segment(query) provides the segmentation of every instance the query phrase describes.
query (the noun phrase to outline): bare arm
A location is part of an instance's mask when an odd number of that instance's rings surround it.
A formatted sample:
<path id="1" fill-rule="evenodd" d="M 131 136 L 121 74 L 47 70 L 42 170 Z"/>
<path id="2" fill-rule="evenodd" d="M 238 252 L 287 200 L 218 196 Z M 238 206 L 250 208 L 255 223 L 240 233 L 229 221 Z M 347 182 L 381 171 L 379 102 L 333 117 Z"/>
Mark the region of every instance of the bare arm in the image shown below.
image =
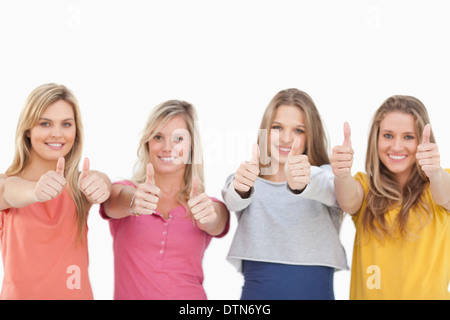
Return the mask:
<path id="1" fill-rule="evenodd" d="M 2 174 L 1 176 L 0 174 L 0 210 L 4 210 L 9 208 L 11 207 L 10 205 L 4 198 L 5 183 L 6 183 L 7 176 Z"/>
<path id="2" fill-rule="evenodd" d="M 335 175 L 334 181 L 336 197 L 340 207 L 343 211 L 353 215 L 361 208 L 364 198 L 364 191 L 360 183 L 354 180 L 351 174 L 351 170 L 353 162 L 353 156 L 354 152 L 352 148 L 351 139 L 351 130 L 349 124 L 345 122 L 344 127 L 344 140 L 343 145 L 334 147 L 330 159 L 334 175 Z"/>
<path id="3" fill-rule="evenodd" d="M 106 215 L 112 218 L 117 219 L 126 217 L 132 214 L 131 210 L 131 204 L 132 206 L 133 212 L 145 215 L 153 214 L 157 207 L 157 206 L 161 192 L 159 188 L 155 185 L 154 178 L 154 170 L 152 164 L 147 164 L 147 174 L 146 181 L 137 187 L 118 184 L 112 186 L 111 194 L 108 200 L 104 202 L 104 208 Z M 133 199 L 133 204 L 131 203 Z"/>
<path id="4" fill-rule="evenodd" d="M 65 160 L 61 157 L 57 163 L 56 171 L 51 170 L 41 176 L 37 182 L 28 180 L 18 177 L 10 177 L 2 176 L 0 184 L 0 209 L 2 210 L 10 208 L 21 208 L 37 202 L 46 202 L 58 196 L 63 190 L 66 184 L 66 180 L 64 177 L 64 172 Z"/>
<path id="5" fill-rule="evenodd" d="M 362 205 L 364 198 L 364 191 L 360 183 L 353 179 L 352 175 L 346 175 L 348 176 L 335 177 L 334 181 L 336 197 L 339 205 L 343 211 L 352 215 L 358 212 Z"/>
<path id="6" fill-rule="evenodd" d="M 446 208 L 446 209 L 450 211 L 450 174 L 443 169 L 439 169 L 430 180 L 430 188 L 433 199 L 437 204 L 442 206 Z"/>
<path id="7" fill-rule="evenodd" d="M 111 193 L 109 198 L 103 203 L 103 207 L 107 216 L 114 219 L 118 219 L 126 217 L 131 215 L 130 208 L 131 201 L 136 191 L 136 188 L 119 184 L 114 184 L 111 188 Z"/>
<path id="8" fill-rule="evenodd" d="M 430 142 L 431 127 L 428 123 L 423 130 L 422 142 L 417 149 L 416 158 L 421 168 L 428 177 L 430 181 L 430 188 L 433 199 L 437 204 L 442 206 L 449 210 L 450 210 L 450 175 L 448 172 L 441 168 L 440 161 L 440 153 L 437 145 Z"/>
<path id="9" fill-rule="evenodd" d="M 0 210 L 3 210 L 15 207 L 16 208 L 20 208 L 36 202 L 33 196 L 33 192 L 36 182 L 34 182 L 19 178 L 15 177 L 9 177 L 3 176 L 0 180 Z"/>

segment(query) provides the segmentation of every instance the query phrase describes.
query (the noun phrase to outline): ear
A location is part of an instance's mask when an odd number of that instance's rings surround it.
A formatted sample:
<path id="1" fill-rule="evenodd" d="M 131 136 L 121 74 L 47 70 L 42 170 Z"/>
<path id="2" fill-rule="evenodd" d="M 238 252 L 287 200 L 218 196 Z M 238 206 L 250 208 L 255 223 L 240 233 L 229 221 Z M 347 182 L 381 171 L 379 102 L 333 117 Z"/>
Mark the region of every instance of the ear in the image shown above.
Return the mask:
<path id="1" fill-rule="evenodd" d="M 28 130 L 25 132 L 25 136 L 28 138 L 32 137 L 31 136 L 30 130 Z"/>

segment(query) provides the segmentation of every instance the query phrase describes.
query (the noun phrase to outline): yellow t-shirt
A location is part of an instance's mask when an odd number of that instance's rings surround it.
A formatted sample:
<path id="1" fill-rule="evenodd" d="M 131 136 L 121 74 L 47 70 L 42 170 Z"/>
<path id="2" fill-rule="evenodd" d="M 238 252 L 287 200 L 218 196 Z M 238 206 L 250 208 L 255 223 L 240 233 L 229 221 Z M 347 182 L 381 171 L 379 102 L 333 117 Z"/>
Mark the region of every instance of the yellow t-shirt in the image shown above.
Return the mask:
<path id="1" fill-rule="evenodd" d="M 422 196 L 431 211 L 431 221 L 421 228 L 419 219 L 416 210 L 427 210 L 422 206 L 411 208 L 406 229 L 413 232 L 401 238 L 398 231 L 392 238 L 386 237 L 383 243 L 373 235 L 367 237 L 364 231 L 361 218 L 366 206 L 365 198 L 361 209 L 352 217 L 356 228 L 356 233 L 353 254 L 351 281 L 350 299 L 450 299 L 449 285 L 450 281 L 450 215 L 448 210 L 433 201 L 429 185 Z M 360 172 L 355 176 L 355 180 L 361 183 L 366 195 L 368 191 L 368 182 L 366 174 Z M 386 213 L 386 219 L 391 227 L 401 208 L 396 208 Z"/>

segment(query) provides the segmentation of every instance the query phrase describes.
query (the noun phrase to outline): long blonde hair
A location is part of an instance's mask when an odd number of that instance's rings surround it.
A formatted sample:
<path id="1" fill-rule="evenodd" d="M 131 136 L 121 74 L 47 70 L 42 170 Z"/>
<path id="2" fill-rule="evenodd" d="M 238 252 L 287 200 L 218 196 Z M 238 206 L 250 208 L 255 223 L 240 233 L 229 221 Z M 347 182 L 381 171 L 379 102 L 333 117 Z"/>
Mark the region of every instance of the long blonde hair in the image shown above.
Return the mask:
<path id="1" fill-rule="evenodd" d="M 380 124 L 387 114 L 393 112 L 400 112 L 414 116 L 415 130 L 416 135 L 421 142 L 424 126 L 430 122 L 427 110 L 421 101 L 414 97 L 397 95 L 389 98 L 382 104 L 376 112 L 373 118 L 368 140 L 365 168 L 369 181 L 369 190 L 367 196 L 367 205 L 362 217 L 363 225 L 365 231 L 371 231 L 378 239 L 383 240 L 386 235 L 393 236 L 392 232 L 385 218 L 385 214 L 391 209 L 401 206 L 400 212 L 397 217 L 395 223 L 399 230 L 402 236 L 408 234 L 407 225 L 410 209 L 420 204 L 427 207 L 421 200 L 421 196 L 425 189 L 428 183 L 428 178 L 417 163 L 413 168 L 411 172 L 404 190 L 402 190 L 394 178 L 394 174 L 387 169 L 381 161 L 378 154 L 378 143 Z M 422 220 L 422 224 L 430 218 L 424 212 L 425 216 L 417 216 Z M 431 133 L 430 142 L 435 144 L 435 139 L 433 133 Z"/>
<path id="2" fill-rule="evenodd" d="M 264 167 L 270 165 L 269 153 L 270 149 L 267 137 L 270 131 L 277 108 L 283 105 L 288 106 L 294 106 L 300 109 L 304 115 L 306 130 L 306 147 L 304 153 L 308 158 L 311 165 L 316 166 L 320 166 L 326 164 L 330 164 L 328 153 L 328 142 L 319 112 L 312 99 L 308 94 L 300 90 L 294 88 L 290 88 L 279 92 L 274 96 L 268 105 L 263 116 L 260 127 L 260 133 L 258 137 L 258 143 L 261 155 L 261 166 Z"/>
<path id="3" fill-rule="evenodd" d="M 184 175 L 184 181 L 185 185 L 177 198 L 183 205 L 189 198 L 192 187 L 192 177 L 197 176 L 199 180 L 199 191 L 204 193 L 204 180 L 203 157 L 201 141 L 197 122 L 198 120 L 196 111 L 193 105 L 187 102 L 178 100 L 169 100 L 158 105 L 153 109 L 148 118 L 142 134 L 137 153 L 138 159 L 135 167 L 135 171 L 131 181 L 136 184 L 142 184 L 146 178 L 147 165 L 150 161 L 149 148 L 148 143 L 160 130 L 171 119 L 176 116 L 181 116 L 186 122 L 190 137 L 191 142 L 189 160 L 186 164 L 186 169 Z"/>
<path id="4" fill-rule="evenodd" d="M 22 109 L 16 130 L 15 151 L 13 162 L 7 170 L 5 175 L 12 176 L 16 176 L 21 174 L 29 164 L 32 145 L 27 133 L 38 123 L 39 119 L 48 106 L 60 100 L 64 100 L 72 106 L 74 114 L 74 118 L 76 129 L 76 137 L 72 148 L 69 153 L 65 156 L 65 176 L 68 188 L 67 189 L 75 203 L 77 211 L 77 220 L 80 237 L 84 230 L 88 213 L 86 196 L 78 189 L 79 168 L 79 163 L 82 155 L 83 139 L 83 128 L 79 106 L 75 97 L 71 91 L 62 85 L 50 83 L 42 85 L 34 89 L 28 97 Z"/>

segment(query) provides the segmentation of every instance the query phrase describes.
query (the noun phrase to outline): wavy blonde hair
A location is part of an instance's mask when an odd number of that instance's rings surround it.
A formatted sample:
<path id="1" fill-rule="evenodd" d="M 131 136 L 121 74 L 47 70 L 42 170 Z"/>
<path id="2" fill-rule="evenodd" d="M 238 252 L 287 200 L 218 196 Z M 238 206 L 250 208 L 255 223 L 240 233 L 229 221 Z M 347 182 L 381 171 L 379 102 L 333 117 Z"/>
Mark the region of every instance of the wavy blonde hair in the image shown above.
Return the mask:
<path id="1" fill-rule="evenodd" d="M 395 179 L 394 174 L 387 169 L 381 161 L 378 154 L 378 141 L 381 122 L 388 113 L 399 112 L 413 116 L 416 135 L 421 142 L 424 126 L 430 122 L 427 110 L 421 101 L 414 97 L 408 96 L 397 95 L 389 98 L 382 104 L 376 112 L 373 118 L 368 140 L 365 167 L 369 181 L 369 189 L 366 199 L 367 205 L 362 217 L 363 227 L 365 231 L 371 232 L 380 240 L 384 240 L 385 236 L 394 236 L 385 218 L 385 214 L 391 209 L 401 206 L 400 212 L 396 218 L 395 225 L 399 230 L 402 236 L 409 234 L 407 226 L 410 210 L 421 203 L 426 208 L 426 204 L 420 199 L 429 181 L 427 177 L 418 164 L 413 167 L 404 190 L 401 190 Z M 418 216 L 421 222 L 422 226 L 429 220 L 430 214 L 424 213 Z M 435 139 L 433 133 L 431 133 L 430 142 L 435 144 Z"/>
<path id="2" fill-rule="evenodd" d="M 305 92 L 294 88 L 290 88 L 279 92 L 274 96 L 266 108 L 260 126 L 260 133 L 258 137 L 258 144 L 260 149 L 261 159 L 261 166 L 264 167 L 270 166 L 270 149 L 268 136 L 271 129 L 271 125 L 275 116 L 276 111 L 281 105 L 290 106 L 294 106 L 298 108 L 302 111 L 304 117 L 306 129 L 306 145 L 304 153 L 308 158 L 311 165 L 316 166 L 320 166 L 326 164 L 330 164 L 328 153 L 328 141 L 322 121 L 321 117 L 315 104 L 310 96 Z"/>
<path id="3" fill-rule="evenodd" d="M 192 187 L 192 177 L 196 175 L 199 179 L 199 191 L 204 193 L 204 178 L 203 159 L 202 146 L 197 122 L 198 120 L 196 111 L 193 105 L 187 102 L 179 100 L 169 100 L 156 106 L 149 115 L 141 137 L 137 153 L 138 159 L 135 167 L 134 174 L 131 181 L 136 184 L 142 184 L 146 179 L 147 164 L 150 162 L 149 147 L 148 143 L 161 129 L 170 120 L 176 116 L 181 116 L 186 122 L 191 142 L 189 160 L 186 164 L 186 169 L 184 175 L 184 187 L 177 196 L 178 201 L 183 204 L 188 201 Z"/>
<path id="4" fill-rule="evenodd" d="M 30 93 L 21 111 L 16 131 L 15 146 L 15 152 L 13 162 L 7 170 L 5 175 L 12 176 L 16 176 L 21 174 L 29 164 L 32 147 L 30 139 L 27 135 L 32 128 L 36 126 L 43 112 L 52 104 L 60 100 L 63 100 L 72 106 L 74 114 L 74 120 L 76 128 L 76 135 L 73 146 L 69 153 L 65 157 L 65 176 L 67 183 L 69 193 L 75 203 L 77 212 L 77 220 L 80 238 L 82 235 L 86 224 L 88 212 L 87 200 L 83 193 L 78 189 L 79 168 L 79 163 L 82 155 L 83 139 L 83 128 L 79 106 L 75 97 L 69 89 L 62 85 L 52 83 L 39 86 Z"/>

